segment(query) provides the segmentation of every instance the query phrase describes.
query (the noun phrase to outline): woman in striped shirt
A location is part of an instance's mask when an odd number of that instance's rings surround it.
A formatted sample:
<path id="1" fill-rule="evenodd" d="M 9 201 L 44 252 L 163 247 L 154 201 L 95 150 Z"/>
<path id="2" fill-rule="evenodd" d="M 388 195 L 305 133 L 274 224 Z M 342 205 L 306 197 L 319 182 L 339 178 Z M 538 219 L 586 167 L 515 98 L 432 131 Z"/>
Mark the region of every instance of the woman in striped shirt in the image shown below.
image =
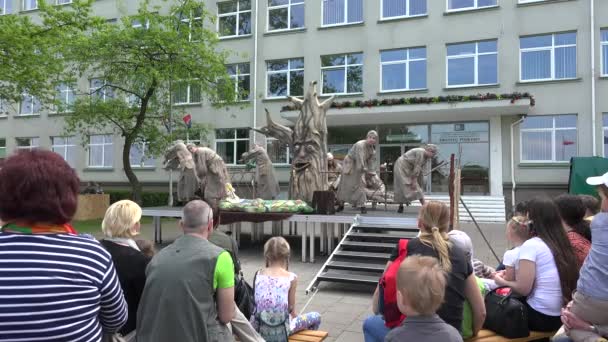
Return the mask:
<path id="1" fill-rule="evenodd" d="M 3 223 L 0 234 L 0 341 L 101 341 L 102 333 L 114 333 L 127 321 L 127 308 L 111 257 L 107 251 L 95 240 L 77 235 L 69 223 L 76 211 L 79 181 L 75 172 L 59 155 L 49 151 L 35 150 L 19 152 L 6 160 L 0 172 L 0 219 Z"/>

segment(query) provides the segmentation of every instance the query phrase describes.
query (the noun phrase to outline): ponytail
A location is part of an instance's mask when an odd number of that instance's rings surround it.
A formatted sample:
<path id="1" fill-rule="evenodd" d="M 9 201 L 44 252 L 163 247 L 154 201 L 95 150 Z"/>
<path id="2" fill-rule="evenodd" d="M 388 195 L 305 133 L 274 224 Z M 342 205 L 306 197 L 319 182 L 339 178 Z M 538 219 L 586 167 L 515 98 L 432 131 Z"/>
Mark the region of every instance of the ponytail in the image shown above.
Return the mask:
<path id="1" fill-rule="evenodd" d="M 451 244 L 447 235 L 445 232 L 441 232 L 438 227 L 435 226 L 431 228 L 431 233 L 425 233 L 421 234 L 419 239 L 422 243 L 431 247 L 438 253 L 439 262 L 443 270 L 447 273 L 451 272 L 452 267 L 451 262 L 449 255 Z"/>

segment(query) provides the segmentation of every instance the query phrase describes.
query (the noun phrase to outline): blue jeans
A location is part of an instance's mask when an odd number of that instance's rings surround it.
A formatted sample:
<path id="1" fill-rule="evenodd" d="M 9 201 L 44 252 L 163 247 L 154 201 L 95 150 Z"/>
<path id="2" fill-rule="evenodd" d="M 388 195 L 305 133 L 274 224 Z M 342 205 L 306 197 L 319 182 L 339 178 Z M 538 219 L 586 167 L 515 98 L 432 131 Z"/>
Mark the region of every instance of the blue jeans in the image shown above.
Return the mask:
<path id="1" fill-rule="evenodd" d="M 381 315 L 374 315 L 376 316 L 371 316 L 366 319 L 363 324 L 364 340 L 366 342 L 383 342 L 390 329 L 385 326 L 385 321 Z"/>

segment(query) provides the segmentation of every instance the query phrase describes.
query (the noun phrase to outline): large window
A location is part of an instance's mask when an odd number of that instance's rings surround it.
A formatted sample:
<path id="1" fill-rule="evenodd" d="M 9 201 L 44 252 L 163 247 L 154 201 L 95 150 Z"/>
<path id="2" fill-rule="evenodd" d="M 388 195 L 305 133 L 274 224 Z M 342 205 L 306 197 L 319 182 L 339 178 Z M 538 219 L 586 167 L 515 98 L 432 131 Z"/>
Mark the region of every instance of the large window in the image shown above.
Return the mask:
<path id="1" fill-rule="evenodd" d="M 602 75 L 604 76 L 608 76 L 608 29 L 602 29 L 600 32 L 601 36 L 601 40 L 602 68 Z"/>
<path id="2" fill-rule="evenodd" d="M 416 48 L 392 50 L 381 51 L 381 91 L 395 91 L 421 89 L 426 88 L 426 48 Z"/>
<path id="3" fill-rule="evenodd" d="M 111 99 L 115 97 L 115 95 L 112 87 L 109 87 L 107 82 L 104 80 L 99 78 L 90 79 L 89 91 L 90 95 L 96 97 L 102 101 L 106 101 L 107 99 Z"/>
<path id="4" fill-rule="evenodd" d="M 251 0 L 240 0 L 236 1 L 218 2 L 218 31 L 220 37 L 229 37 L 247 35 L 251 34 Z"/>
<path id="5" fill-rule="evenodd" d="M 145 167 L 154 167 L 155 163 L 154 158 L 150 157 L 149 150 L 149 144 L 145 141 L 141 141 L 132 144 L 130 151 L 129 158 L 131 167 L 137 168 L 138 167 L 144 168 Z"/>
<path id="6" fill-rule="evenodd" d="M 304 58 L 297 58 L 295 59 L 291 59 L 268 61 L 267 64 L 267 97 L 271 98 L 289 96 L 303 96 L 304 90 Z"/>
<path id="7" fill-rule="evenodd" d="M 498 80 L 497 45 L 497 40 L 485 41 L 447 45 L 447 87 L 471 86 L 497 84 Z"/>
<path id="8" fill-rule="evenodd" d="M 550 80 L 576 78 L 577 59 L 576 54 L 576 32 L 563 33 L 523 37 L 520 38 L 520 80 L 525 81 Z"/>
<path id="9" fill-rule="evenodd" d="M 361 93 L 363 81 L 363 53 L 356 53 L 354 54 L 347 54 L 323 56 L 321 58 L 322 65 L 321 69 L 322 75 L 322 94 L 340 94 Z"/>
<path id="10" fill-rule="evenodd" d="M 342 25 L 354 23 L 359 23 L 363 22 L 363 0 L 322 0 L 323 17 L 322 25 L 327 26 Z"/>
<path id="11" fill-rule="evenodd" d="M 65 137 L 51 137 L 52 145 L 52 151 L 62 156 L 67 163 L 74 169 L 75 163 L 75 154 L 76 144 L 75 137 L 71 136 Z"/>
<path id="12" fill-rule="evenodd" d="M 250 91 L 250 63 L 240 63 L 236 64 L 227 65 L 227 71 L 234 84 L 235 88 L 236 100 L 239 101 L 245 101 L 249 99 Z"/>
<path id="13" fill-rule="evenodd" d="M 17 137 L 16 139 L 15 137 L 16 145 L 17 149 L 22 150 L 31 150 L 36 148 L 39 147 L 39 138 L 37 137 Z"/>
<path id="14" fill-rule="evenodd" d="M 89 137 L 88 152 L 89 156 L 88 161 L 88 166 L 96 168 L 109 168 L 113 166 L 113 144 L 112 135 L 92 135 Z"/>
<path id="15" fill-rule="evenodd" d="M 521 162 L 567 162 L 572 157 L 577 155 L 577 115 L 558 115 L 556 116 L 530 116 L 525 119 L 521 126 Z"/>
<path id="16" fill-rule="evenodd" d="M 380 0 L 381 8 L 381 15 L 382 19 L 388 19 L 397 18 L 418 16 L 427 14 L 427 0 Z"/>
<path id="17" fill-rule="evenodd" d="M 38 7 L 37 0 L 23 0 L 23 9 L 24 11 L 37 9 Z M 13 1 L 11 0 L 4 0 L 7 1 Z"/>
<path id="18" fill-rule="evenodd" d="M 12 12 L 12 4 L 13 0 L 0 0 L 0 15 L 11 14 Z"/>
<path id="19" fill-rule="evenodd" d="M 19 114 L 22 115 L 34 115 L 39 114 L 42 108 L 41 102 L 34 96 L 28 94 L 24 94 L 21 101 L 20 106 Z"/>
<path id="20" fill-rule="evenodd" d="M 182 104 L 189 104 L 200 103 L 202 94 L 201 89 L 201 85 L 197 83 L 179 82 L 174 85 L 173 96 L 173 103 L 177 105 Z"/>
<path id="21" fill-rule="evenodd" d="M 448 11 L 455 10 L 468 10 L 481 8 L 488 7 L 497 6 L 497 0 L 447 0 L 447 7 Z"/>
<path id="22" fill-rule="evenodd" d="M 56 106 L 54 106 L 53 111 L 58 113 L 65 112 L 71 112 L 75 99 L 74 89 L 66 84 L 62 84 L 57 87 L 56 92 Z"/>
<path id="23" fill-rule="evenodd" d="M 249 129 L 245 128 L 238 129 L 216 129 L 216 151 L 222 158 L 226 164 L 235 165 L 240 164 L 241 155 L 249 150 Z"/>
<path id="24" fill-rule="evenodd" d="M 266 148 L 268 155 L 271 160 L 273 164 L 290 164 L 291 160 L 290 151 L 288 146 L 280 143 L 277 139 L 266 137 Z"/>
<path id="25" fill-rule="evenodd" d="M 303 28 L 305 25 L 305 15 L 304 0 L 268 0 L 268 31 L 287 30 L 292 29 Z"/>

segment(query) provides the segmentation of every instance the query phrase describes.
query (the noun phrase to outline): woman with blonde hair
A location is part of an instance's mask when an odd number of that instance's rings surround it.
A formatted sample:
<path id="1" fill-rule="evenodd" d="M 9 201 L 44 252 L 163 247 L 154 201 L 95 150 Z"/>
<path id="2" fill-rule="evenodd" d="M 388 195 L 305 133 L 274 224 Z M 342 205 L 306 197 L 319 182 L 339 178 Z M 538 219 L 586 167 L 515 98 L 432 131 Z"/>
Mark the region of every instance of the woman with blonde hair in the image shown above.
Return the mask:
<path id="1" fill-rule="evenodd" d="M 128 306 L 128 319 L 126 324 L 121 328 L 120 333 L 125 336 L 134 331 L 136 327 L 138 305 L 145 285 L 145 271 L 150 259 L 134 239 L 139 233 L 142 210 L 138 203 L 128 200 L 122 200 L 112 204 L 106 211 L 102 224 L 102 231 L 105 237 L 100 242 L 111 255 L 116 268 L 118 277 Z"/>
<path id="2" fill-rule="evenodd" d="M 428 256 L 437 258 L 441 267 L 448 275 L 444 302 L 437 312 L 440 318 L 460 331 L 462 327 L 464 299 L 470 303 L 473 315 L 473 333 L 474 337 L 481 330 L 485 317 L 485 305 L 475 278 L 470 260 L 458 245 L 451 244 L 448 237 L 449 223 L 449 208 L 445 203 L 437 201 L 428 201 L 421 208 L 418 221 L 420 232 L 419 236 L 410 240 L 407 246 L 407 256 L 416 255 Z M 367 318 L 364 322 L 363 326 L 365 341 L 383 341 L 390 329 L 386 327 L 385 322 L 379 311 L 378 299 L 380 294 L 377 287 L 373 297 L 372 309 L 375 315 Z M 398 247 L 394 248 L 386 268 L 398 258 Z"/>

